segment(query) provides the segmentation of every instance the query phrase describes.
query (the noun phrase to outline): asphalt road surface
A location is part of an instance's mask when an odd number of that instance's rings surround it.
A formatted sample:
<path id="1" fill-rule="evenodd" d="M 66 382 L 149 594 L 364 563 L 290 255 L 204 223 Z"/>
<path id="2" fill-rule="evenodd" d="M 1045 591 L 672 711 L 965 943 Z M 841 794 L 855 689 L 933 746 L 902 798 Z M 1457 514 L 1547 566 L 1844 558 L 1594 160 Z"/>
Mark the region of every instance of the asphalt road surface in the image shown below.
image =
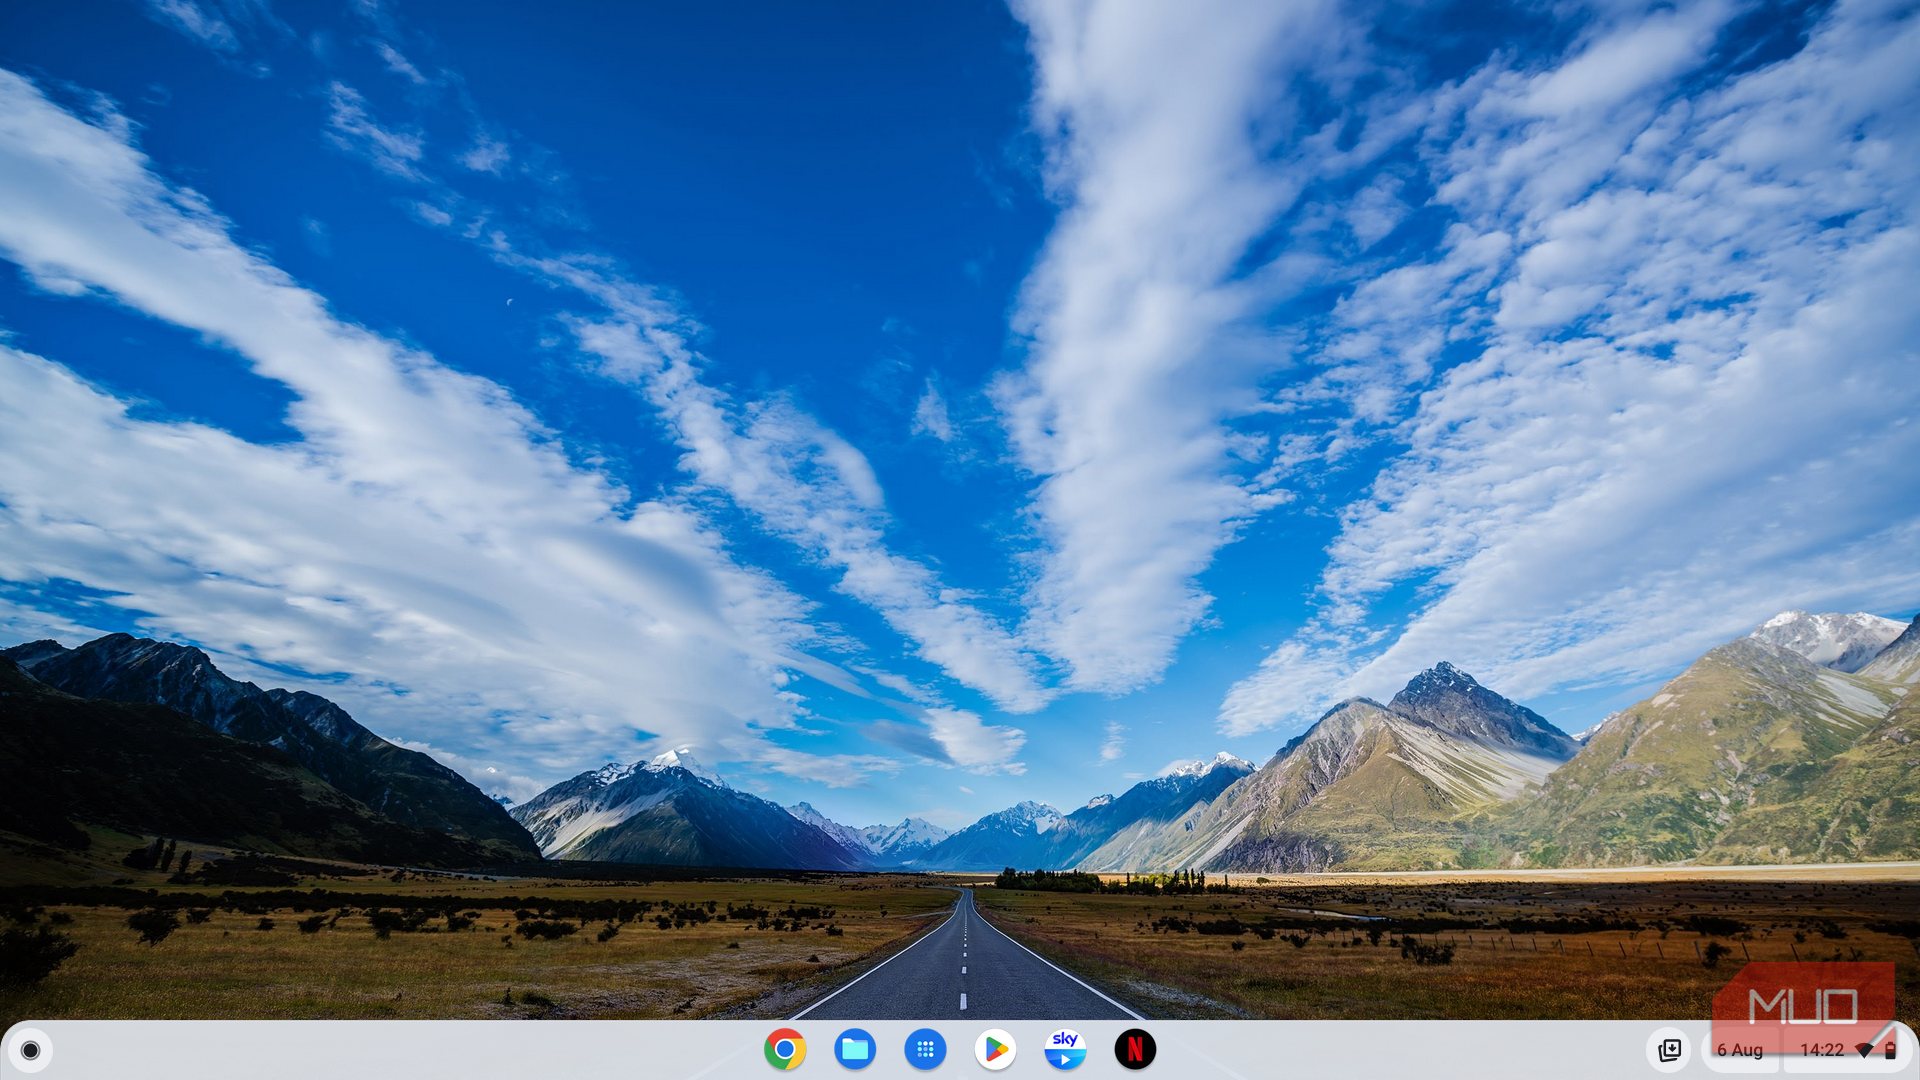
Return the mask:
<path id="1" fill-rule="evenodd" d="M 903 950 L 829 996 L 794 1015 L 791 1019 L 901 1020 L 1028 1020 L 1141 1019 L 1141 1015 L 1041 958 L 990 925 L 976 910 L 971 889 L 963 889 L 946 919 Z"/>

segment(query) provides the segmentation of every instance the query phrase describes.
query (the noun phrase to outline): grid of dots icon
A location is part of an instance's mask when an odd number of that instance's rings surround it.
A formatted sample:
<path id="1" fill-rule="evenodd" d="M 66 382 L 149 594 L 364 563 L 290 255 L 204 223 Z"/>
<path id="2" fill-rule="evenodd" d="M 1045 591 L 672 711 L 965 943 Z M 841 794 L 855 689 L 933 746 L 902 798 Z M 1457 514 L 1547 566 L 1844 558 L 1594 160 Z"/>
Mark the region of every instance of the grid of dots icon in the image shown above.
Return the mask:
<path id="1" fill-rule="evenodd" d="M 925 1060 L 932 1060 L 935 1055 L 935 1043 L 929 1039 L 921 1039 L 914 1042 L 914 1052 L 916 1057 Z"/>

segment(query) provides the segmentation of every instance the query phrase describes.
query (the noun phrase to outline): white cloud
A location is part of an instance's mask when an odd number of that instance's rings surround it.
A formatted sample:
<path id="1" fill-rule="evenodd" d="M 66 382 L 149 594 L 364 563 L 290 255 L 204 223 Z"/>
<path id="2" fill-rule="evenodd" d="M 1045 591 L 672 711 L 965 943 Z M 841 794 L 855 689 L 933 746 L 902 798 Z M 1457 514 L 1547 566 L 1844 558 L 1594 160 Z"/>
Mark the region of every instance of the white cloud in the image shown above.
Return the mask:
<path id="1" fill-rule="evenodd" d="M 946 402 L 933 380 L 929 377 L 922 395 L 917 401 L 910 429 L 913 434 L 926 434 L 942 442 L 951 442 L 955 435 Z"/>
<path id="2" fill-rule="evenodd" d="M 459 159 L 462 165 L 471 171 L 501 174 L 512 159 L 511 150 L 507 143 L 484 130 L 476 131 L 474 145 L 462 154 Z"/>
<path id="3" fill-rule="evenodd" d="M 426 179 L 417 167 L 424 154 L 424 137 L 417 131 L 393 130 L 381 125 L 372 118 L 366 99 L 358 91 L 336 80 L 328 88 L 329 112 L 328 137 L 344 151 L 364 158 L 383 171 L 400 178 L 417 181 Z"/>
<path id="4" fill-rule="evenodd" d="M 0 71 L 0 249 L 36 282 L 66 294 L 89 293 L 203 335 L 295 394 L 286 419 L 300 439 L 264 446 L 200 424 L 135 418 L 123 402 L 43 357 L 0 347 L 0 574 L 18 598 L 63 580 L 86 586 L 149 633 L 203 643 L 232 674 L 285 684 L 284 670 L 352 673 L 346 680 L 308 683 L 380 733 L 473 761 L 517 760 L 529 774 L 566 775 L 641 737 L 755 748 L 766 732 L 794 727 L 798 699 L 784 687 L 796 652 L 810 640 L 805 604 L 762 573 L 737 565 L 701 517 L 676 504 L 636 500 L 602 474 L 573 464 L 538 420 L 494 382 L 461 373 L 333 315 L 323 300 L 235 241 L 230 225 L 193 192 L 164 183 L 116 124 L 91 125 L 51 103 L 28 80 Z M 49 621 L 18 600 L 0 605 L 0 624 L 23 628 Z M 786 752 L 762 751 L 774 767 L 797 772 L 804 763 Z M 826 767 L 878 768 L 864 759 Z"/>
<path id="5" fill-rule="evenodd" d="M 606 375 L 633 384 L 664 419 L 684 450 L 680 466 L 701 484 L 724 494 L 773 532 L 796 543 L 841 574 L 837 588 L 876 611 L 915 646 L 915 653 L 1012 712 L 1038 709 L 1054 696 L 1035 675 L 1034 661 L 1015 638 L 960 591 L 944 585 L 927 566 L 889 551 L 884 535 L 888 525 L 881 490 L 866 458 L 846 441 L 788 403 L 777 399 L 740 405 L 701 379 L 699 359 L 675 327 L 678 315 L 660 313 L 650 295 L 633 296 L 631 285 L 587 282 L 587 287 L 609 297 L 624 320 L 573 320 L 572 327 L 584 352 L 600 359 Z M 550 271 L 574 277 L 577 267 Z"/>
<path id="6" fill-rule="evenodd" d="M 1477 354 L 1427 387 L 1406 368 L 1362 360 L 1346 378 L 1416 410 L 1395 434 L 1407 447 L 1347 511 L 1322 581 L 1323 614 L 1226 696 L 1221 726 L 1235 734 L 1306 718 L 1342 695 L 1386 692 L 1438 658 L 1459 662 L 1513 695 L 1658 678 L 1781 609 L 1879 610 L 1920 598 L 1920 568 L 1904 557 L 1920 540 L 1920 379 L 1920 314 L 1909 298 L 1920 267 L 1920 25 L 1874 4 L 1839 4 L 1799 54 L 1679 99 L 1678 78 L 1703 56 L 1718 8 L 1699 7 L 1618 27 L 1560 67 L 1534 72 L 1491 66 L 1438 93 L 1426 162 L 1441 202 L 1460 220 L 1433 262 L 1400 268 L 1360 286 L 1326 333 L 1331 342 L 1366 333 L 1389 347 L 1467 331 L 1482 338 Z M 1375 604 L 1407 585 L 1420 588 L 1416 609 L 1399 625 L 1382 624 Z M 1627 70 L 1591 60 L 1646 49 Z"/>
<path id="7" fill-rule="evenodd" d="M 402 77 L 417 86 L 423 86 L 429 83 L 429 79 L 401 53 L 386 41 L 374 40 L 373 46 L 391 72 Z"/>
<path id="8" fill-rule="evenodd" d="M 1278 500 L 1254 500 L 1228 421 L 1255 406 L 1251 383 L 1284 361 L 1284 351 L 1242 324 L 1286 292 L 1298 268 L 1284 261 L 1249 275 L 1241 266 L 1251 246 L 1295 199 L 1305 178 L 1292 161 L 1273 155 L 1275 136 L 1300 120 L 1272 90 L 1345 45 L 1330 5 L 1223 2 L 1166 6 L 1033 0 L 1013 5 L 1029 28 L 1036 71 L 1033 113 L 1049 148 L 1049 182 L 1065 206 L 1023 293 L 1015 328 L 1029 338 L 1027 363 L 995 388 L 1019 464 L 1039 479 L 1030 508 L 1045 549 L 1024 632 L 1037 648 L 1066 665 L 1070 689 L 1123 692 L 1157 679 L 1211 602 L 1196 579 L 1249 516 Z"/>
<path id="9" fill-rule="evenodd" d="M 1013 760 L 1027 740 L 1025 733 L 1016 728 L 985 724 L 978 714 L 967 710 L 948 708 L 925 709 L 924 722 L 953 765 L 982 774 L 998 772 L 1019 775 L 1027 770 L 1023 763 Z"/>
<path id="10" fill-rule="evenodd" d="M 1105 737 L 1100 750 L 1100 758 L 1102 763 L 1114 761 L 1124 757 L 1126 741 L 1125 732 L 1129 729 L 1117 722 L 1108 722 L 1104 728 Z"/>
<path id="11" fill-rule="evenodd" d="M 145 6 L 148 13 L 158 21 L 173 28 L 202 45 L 215 51 L 229 54 L 239 51 L 240 43 L 232 27 L 215 13 L 190 0 L 147 0 Z"/>

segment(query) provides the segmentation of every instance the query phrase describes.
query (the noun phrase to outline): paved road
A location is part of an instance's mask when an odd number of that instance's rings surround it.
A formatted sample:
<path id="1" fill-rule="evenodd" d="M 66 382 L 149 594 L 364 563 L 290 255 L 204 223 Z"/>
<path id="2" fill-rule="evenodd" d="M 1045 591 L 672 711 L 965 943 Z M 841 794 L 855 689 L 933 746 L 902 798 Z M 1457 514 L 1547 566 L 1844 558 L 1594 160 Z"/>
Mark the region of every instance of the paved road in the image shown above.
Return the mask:
<path id="1" fill-rule="evenodd" d="M 910 946 L 791 1019 L 906 1020 L 1038 1020 L 1137 1019 L 1141 1016 L 1034 954 L 992 926 L 975 909 L 972 889 L 962 889 L 949 916 Z"/>

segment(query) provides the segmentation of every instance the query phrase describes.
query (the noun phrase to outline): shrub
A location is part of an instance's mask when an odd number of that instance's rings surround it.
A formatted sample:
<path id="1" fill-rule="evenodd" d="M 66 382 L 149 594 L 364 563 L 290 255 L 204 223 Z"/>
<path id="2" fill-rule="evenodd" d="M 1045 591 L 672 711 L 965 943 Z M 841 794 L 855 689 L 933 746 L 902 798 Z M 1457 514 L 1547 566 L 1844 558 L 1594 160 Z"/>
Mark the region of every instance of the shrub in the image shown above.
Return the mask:
<path id="1" fill-rule="evenodd" d="M 78 946 L 66 936 L 46 926 L 39 926 L 31 930 L 10 929 L 0 933 L 0 986 L 15 987 L 29 987 L 38 984 L 77 952 Z"/>
<path id="2" fill-rule="evenodd" d="M 1717 968 L 1720 961 L 1732 951 L 1729 947 L 1717 941 L 1709 943 L 1702 952 L 1702 965 L 1709 969 Z"/>
<path id="3" fill-rule="evenodd" d="M 569 922 L 541 920 L 528 920 L 520 924 L 517 929 L 521 936 L 530 940 L 537 936 L 546 940 L 553 940 L 576 933 L 581 927 Z"/>
<path id="4" fill-rule="evenodd" d="M 323 912 L 298 921 L 295 926 L 302 935 L 315 935 L 327 924 L 327 917 Z"/>
<path id="5" fill-rule="evenodd" d="M 209 908 L 189 909 L 185 911 L 187 923 L 196 925 L 203 924 L 209 921 L 214 909 Z"/>
<path id="6" fill-rule="evenodd" d="M 619 927 L 609 921 L 596 935 L 598 941 L 604 943 L 610 940 L 619 933 Z"/>
<path id="7" fill-rule="evenodd" d="M 1410 938 L 1402 939 L 1401 948 L 1401 957 L 1412 959 L 1419 965 L 1450 965 L 1454 957 L 1456 947 L 1451 944 L 1440 945 L 1421 943 Z"/>
<path id="8" fill-rule="evenodd" d="M 140 940 L 151 947 L 155 946 L 180 927 L 180 920 L 171 912 L 156 908 L 136 912 L 128 916 L 126 922 L 127 927 L 138 932 Z"/>
<path id="9" fill-rule="evenodd" d="M 258 923 L 256 929 L 260 931 L 270 931 L 274 930 L 276 925 L 275 920 L 263 916 Z"/>

